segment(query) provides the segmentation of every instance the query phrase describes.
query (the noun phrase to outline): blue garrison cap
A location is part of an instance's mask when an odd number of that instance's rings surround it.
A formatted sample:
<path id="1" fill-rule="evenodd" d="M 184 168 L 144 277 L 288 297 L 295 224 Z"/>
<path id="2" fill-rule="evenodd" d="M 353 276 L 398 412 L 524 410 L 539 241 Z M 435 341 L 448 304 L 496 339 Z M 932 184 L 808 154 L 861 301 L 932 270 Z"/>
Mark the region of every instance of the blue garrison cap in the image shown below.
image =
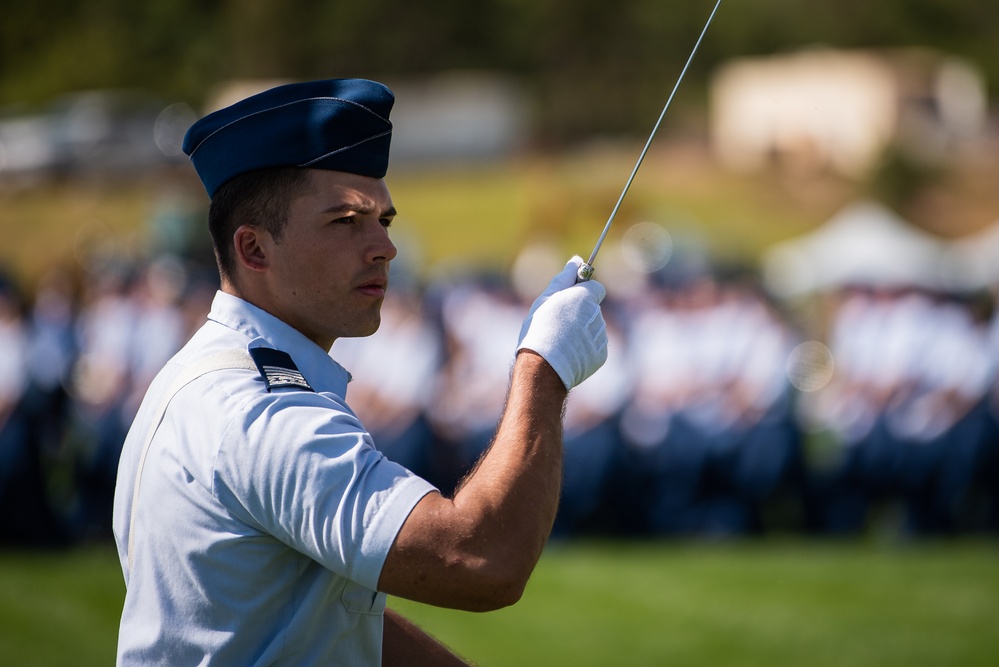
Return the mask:
<path id="1" fill-rule="evenodd" d="M 336 79 L 283 85 L 252 96 L 208 115 L 193 124 L 185 136 L 183 150 L 189 156 L 210 197 L 227 181 L 246 172 L 269 167 L 294 166 L 342 171 L 377 178 L 383 178 L 387 172 L 392 126 L 388 116 L 395 100 L 392 92 L 381 83 L 360 79 Z"/>

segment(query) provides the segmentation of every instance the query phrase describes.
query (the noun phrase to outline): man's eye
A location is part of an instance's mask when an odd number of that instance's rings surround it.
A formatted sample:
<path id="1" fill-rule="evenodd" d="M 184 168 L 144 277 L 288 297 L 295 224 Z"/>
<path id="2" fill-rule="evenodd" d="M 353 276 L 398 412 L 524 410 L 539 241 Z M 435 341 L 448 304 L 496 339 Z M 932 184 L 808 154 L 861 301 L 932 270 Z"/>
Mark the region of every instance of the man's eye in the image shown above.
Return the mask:
<path id="1" fill-rule="evenodd" d="M 353 216 L 347 216 L 338 218 L 332 220 L 332 224 L 351 224 L 354 220 Z"/>
<path id="2" fill-rule="evenodd" d="M 390 218 L 381 218 L 379 221 L 382 226 L 386 228 L 390 227 L 391 225 L 393 220 Z"/>

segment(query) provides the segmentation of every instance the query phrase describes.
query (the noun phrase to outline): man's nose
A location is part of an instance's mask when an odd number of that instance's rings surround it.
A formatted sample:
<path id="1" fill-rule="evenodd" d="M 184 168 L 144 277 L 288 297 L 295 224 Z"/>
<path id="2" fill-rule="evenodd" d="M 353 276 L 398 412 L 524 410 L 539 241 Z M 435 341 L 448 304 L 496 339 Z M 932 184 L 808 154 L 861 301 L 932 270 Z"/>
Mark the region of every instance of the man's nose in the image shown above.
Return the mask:
<path id="1" fill-rule="evenodd" d="M 369 252 L 369 257 L 370 261 L 390 261 L 396 257 L 398 251 L 396 247 L 389 237 L 388 228 L 379 224 L 372 240 Z"/>

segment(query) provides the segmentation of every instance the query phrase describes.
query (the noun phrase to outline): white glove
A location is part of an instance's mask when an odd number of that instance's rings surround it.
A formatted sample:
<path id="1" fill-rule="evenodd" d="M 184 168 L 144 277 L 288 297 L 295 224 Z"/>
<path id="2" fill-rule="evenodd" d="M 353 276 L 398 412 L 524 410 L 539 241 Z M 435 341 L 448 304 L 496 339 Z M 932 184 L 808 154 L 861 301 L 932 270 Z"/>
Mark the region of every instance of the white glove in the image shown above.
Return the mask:
<path id="1" fill-rule="evenodd" d="M 592 280 L 576 284 L 577 270 L 584 260 L 577 256 L 571 259 L 533 304 L 522 326 L 517 349 L 528 349 L 537 353 L 552 366 L 568 390 L 578 385 L 595 372 L 607 360 L 607 343 L 606 326 L 599 306 L 605 295 L 605 288 L 598 282 Z"/>

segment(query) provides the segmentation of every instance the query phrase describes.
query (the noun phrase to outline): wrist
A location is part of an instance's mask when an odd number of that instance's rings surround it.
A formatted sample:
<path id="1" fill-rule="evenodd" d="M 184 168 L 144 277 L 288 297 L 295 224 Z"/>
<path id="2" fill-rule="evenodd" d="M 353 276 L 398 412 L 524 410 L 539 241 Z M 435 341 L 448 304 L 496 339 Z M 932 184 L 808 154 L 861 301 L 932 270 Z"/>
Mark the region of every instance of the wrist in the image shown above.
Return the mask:
<path id="1" fill-rule="evenodd" d="M 519 375 L 526 379 L 540 391 L 549 392 L 563 399 L 567 396 L 568 390 L 554 367 L 538 353 L 531 349 L 523 348 L 517 351 L 514 368 L 515 376 Z"/>

